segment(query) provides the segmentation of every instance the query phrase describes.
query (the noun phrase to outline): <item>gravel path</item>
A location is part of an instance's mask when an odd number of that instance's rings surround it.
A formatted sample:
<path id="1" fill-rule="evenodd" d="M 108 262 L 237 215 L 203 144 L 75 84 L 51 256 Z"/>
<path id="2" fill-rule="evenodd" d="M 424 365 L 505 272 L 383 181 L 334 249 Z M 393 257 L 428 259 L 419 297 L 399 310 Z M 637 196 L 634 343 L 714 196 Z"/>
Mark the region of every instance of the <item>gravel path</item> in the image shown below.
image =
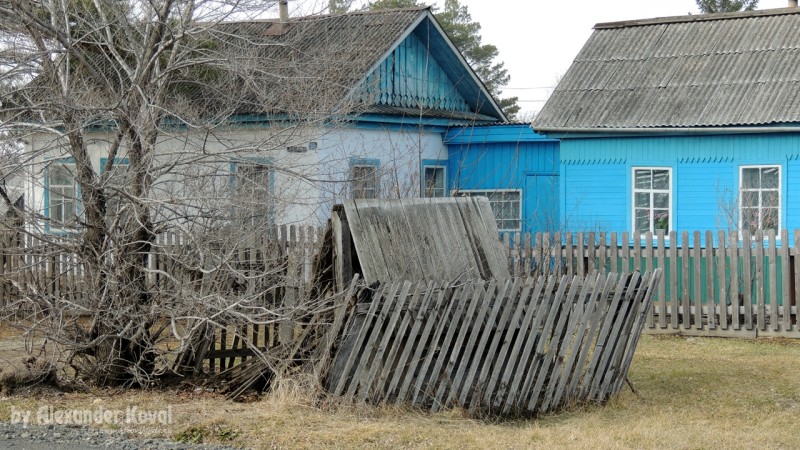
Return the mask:
<path id="1" fill-rule="evenodd" d="M 124 432 L 76 426 L 56 425 L 29 425 L 25 428 L 20 424 L 13 424 L 6 422 L 0 422 L 0 448 L 6 448 L 32 450 L 52 450 L 116 449 L 129 450 L 145 449 L 158 450 L 197 449 L 220 450 L 236 450 L 232 447 L 205 445 L 190 445 L 162 439 L 147 439 L 127 438 Z"/>

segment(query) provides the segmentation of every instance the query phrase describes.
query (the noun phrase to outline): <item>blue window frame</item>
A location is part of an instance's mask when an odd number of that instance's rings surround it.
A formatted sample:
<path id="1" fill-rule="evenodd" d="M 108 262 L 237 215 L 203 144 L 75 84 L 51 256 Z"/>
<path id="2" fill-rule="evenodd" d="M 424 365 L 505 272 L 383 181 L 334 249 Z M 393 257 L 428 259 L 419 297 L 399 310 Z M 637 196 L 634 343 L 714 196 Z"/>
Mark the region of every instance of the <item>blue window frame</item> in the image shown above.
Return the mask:
<path id="1" fill-rule="evenodd" d="M 448 192 L 447 181 L 447 160 L 422 160 L 421 181 L 421 197 L 446 197 Z"/>
<path id="2" fill-rule="evenodd" d="M 82 206 L 80 200 L 80 188 L 75 179 L 75 162 L 73 158 L 61 158 L 48 161 L 44 171 L 44 203 L 45 231 L 50 232 L 65 231 L 76 226 L 82 211 Z"/>
<path id="3" fill-rule="evenodd" d="M 379 198 L 380 194 L 380 159 L 358 158 L 351 158 L 349 171 L 350 193 L 350 198 Z"/>
<path id="4" fill-rule="evenodd" d="M 237 223 L 249 228 L 275 224 L 275 172 L 273 162 L 268 158 L 245 158 L 232 161 L 230 166 L 231 174 L 231 185 L 233 196 L 234 216 Z"/>

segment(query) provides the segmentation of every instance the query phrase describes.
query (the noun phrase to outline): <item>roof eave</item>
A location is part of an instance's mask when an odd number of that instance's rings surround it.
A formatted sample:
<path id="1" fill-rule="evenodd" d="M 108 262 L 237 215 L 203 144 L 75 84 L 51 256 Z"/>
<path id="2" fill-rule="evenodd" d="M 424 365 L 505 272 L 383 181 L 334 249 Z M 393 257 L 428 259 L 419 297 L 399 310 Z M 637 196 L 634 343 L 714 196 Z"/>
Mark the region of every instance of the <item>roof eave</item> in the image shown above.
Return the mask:
<path id="1" fill-rule="evenodd" d="M 742 134 L 800 133 L 800 124 L 790 124 L 782 126 L 778 125 L 761 126 L 683 127 L 624 128 L 596 128 L 574 127 L 539 127 L 533 126 L 535 132 L 545 135 L 550 138 L 585 138 L 608 137 L 660 136 L 665 135 L 677 136 Z"/>

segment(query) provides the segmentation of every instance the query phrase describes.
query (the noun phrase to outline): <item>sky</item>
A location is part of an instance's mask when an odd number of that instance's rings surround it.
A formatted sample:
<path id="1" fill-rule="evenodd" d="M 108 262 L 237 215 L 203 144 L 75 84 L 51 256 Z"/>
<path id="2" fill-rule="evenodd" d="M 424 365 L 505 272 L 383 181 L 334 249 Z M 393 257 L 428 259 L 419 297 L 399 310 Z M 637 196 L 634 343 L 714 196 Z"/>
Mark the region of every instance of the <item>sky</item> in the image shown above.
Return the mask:
<path id="1" fill-rule="evenodd" d="M 524 117 L 540 109 L 560 78 L 566 71 L 592 32 L 592 27 L 597 23 L 682 15 L 699 13 L 695 0 L 607 0 L 603 1 L 581 0 L 570 1 L 554 0 L 459 0 L 461 4 L 467 6 L 473 20 L 481 23 L 483 43 L 498 46 L 499 60 L 504 62 L 511 76 L 510 84 L 504 89 L 502 96 L 519 96 L 521 109 L 520 117 Z M 758 9 L 781 8 L 788 6 L 788 0 L 760 0 Z M 305 0 L 318 5 L 328 3 L 322 0 Z M 445 0 L 426 0 L 442 6 Z"/>

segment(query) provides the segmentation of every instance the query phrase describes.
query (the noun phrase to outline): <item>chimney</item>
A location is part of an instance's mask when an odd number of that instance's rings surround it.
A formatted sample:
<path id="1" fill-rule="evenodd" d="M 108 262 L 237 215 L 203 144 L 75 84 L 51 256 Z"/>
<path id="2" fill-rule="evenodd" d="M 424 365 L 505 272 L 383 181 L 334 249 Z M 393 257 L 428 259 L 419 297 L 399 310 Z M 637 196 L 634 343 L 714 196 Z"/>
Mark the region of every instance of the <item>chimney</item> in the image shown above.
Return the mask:
<path id="1" fill-rule="evenodd" d="M 289 19 L 288 6 L 288 0 L 279 0 L 279 7 L 280 21 L 283 25 L 287 23 Z"/>
<path id="2" fill-rule="evenodd" d="M 788 5 L 790 7 L 798 7 L 798 0 L 789 0 Z"/>

